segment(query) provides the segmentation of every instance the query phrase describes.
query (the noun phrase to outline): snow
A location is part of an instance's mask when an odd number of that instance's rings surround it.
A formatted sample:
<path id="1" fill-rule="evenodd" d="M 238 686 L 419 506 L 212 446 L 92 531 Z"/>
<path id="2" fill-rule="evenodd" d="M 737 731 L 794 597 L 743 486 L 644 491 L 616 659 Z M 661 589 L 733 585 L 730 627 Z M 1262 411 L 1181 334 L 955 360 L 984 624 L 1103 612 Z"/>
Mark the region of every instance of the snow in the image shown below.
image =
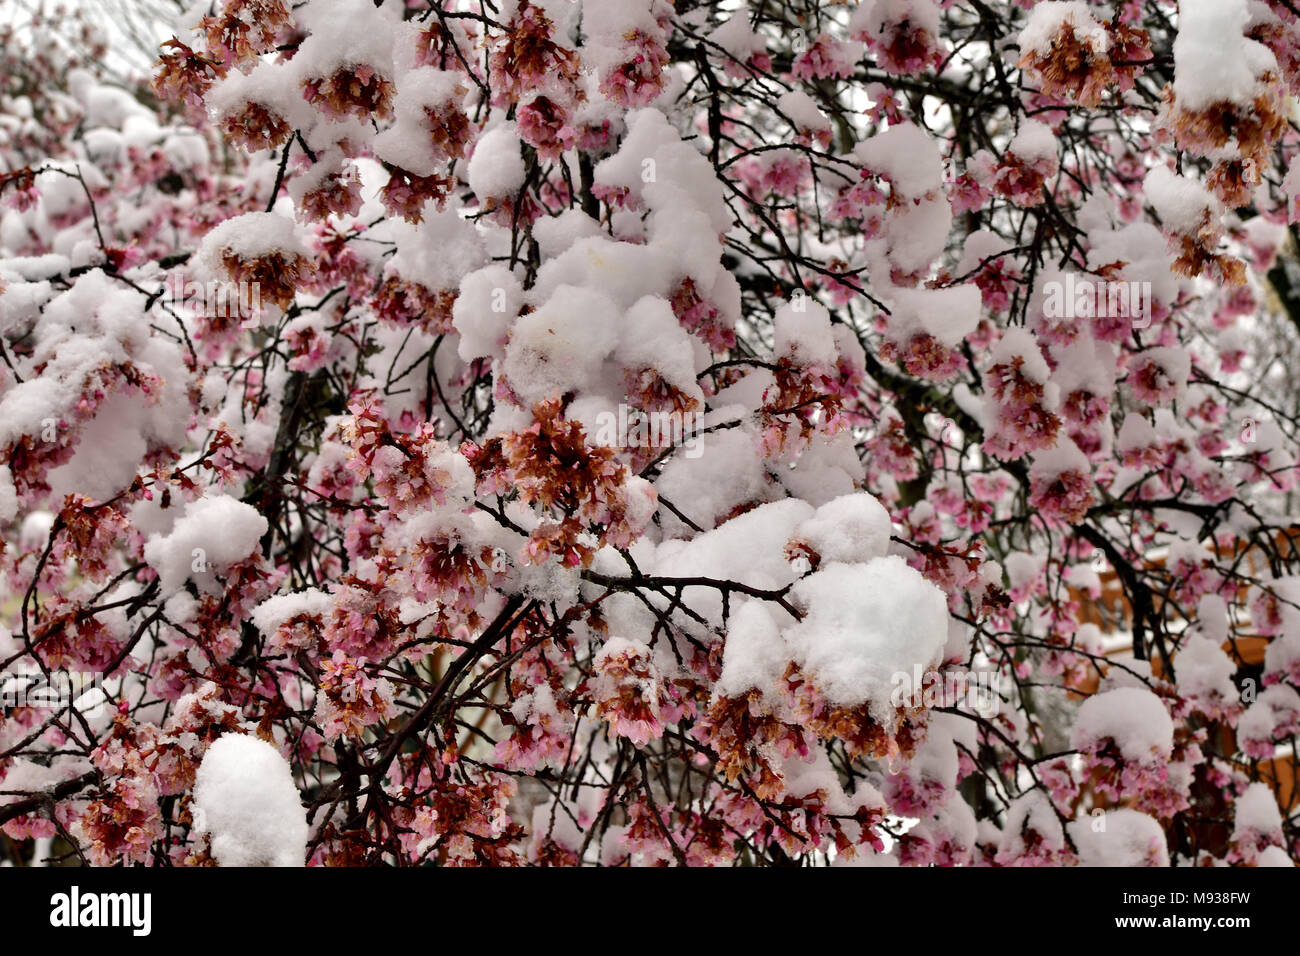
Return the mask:
<path id="1" fill-rule="evenodd" d="M 609 297 L 591 289 L 562 285 L 539 309 L 519 317 L 512 329 L 501 372 L 527 406 L 563 392 L 595 386 L 602 372 L 605 361 L 617 344 L 620 310 Z"/>
<path id="2" fill-rule="evenodd" d="M 523 185 L 526 173 L 517 128 L 513 121 L 500 125 L 484 133 L 478 138 L 468 165 L 467 177 L 470 187 L 480 200 L 513 198 Z"/>
<path id="3" fill-rule="evenodd" d="M 748 3 L 741 2 L 731 13 L 728 19 L 708 35 L 708 39 L 716 44 L 741 63 L 746 63 L 753 55 L 765 53 L 767 47 L 765 39 L 750 27 L 751 14 Z"/>
<path id="4" fill-rule="evenodd" d="M 537 307 L 546 302 L 562 285 L 588 286 L 616 302 L 624 310 L 645 295 L 671 295 L 676 268 L 667 252 L 659 248 L 614 241 L 602 236 L 578 239 L 562 254 L 544 263 L 528 296 L 529 303 Z"/>
<path id="5" fill-rule="evenodd" d="M 1220 700 L 1229 702 L 1237 699 L 1238 690 L 1233 677 L 1238 668 L 1221 647 L 1221 643 L 1200 633 L 1192 633 L 1179 650 L 1175 664 L 1178 687 L 1183 696 L 1200 701 Z"/>
<path id="6" fill-rule="evenodd" d="M 1148 690 L 1134 687 L 1125 687 L 1092 696 L 1080 707 L 1072 733 L 1072 746 L 1081 750 L 1107 738 L 1112 739 L 1125 760 L 1137 763 L 1148 763 L 1167 760 L 1173 748 L 1173 725 L 1165 706 L 1157 696 Z"/>
<path id="7" fill-rule="evenodd" d="M 1053 349 L 1053 356 L 1058 363 L 1052 377 L 1052 382 L 1057 385 L 1062 395 L 1068 395 L 1079 388 L 1103 399 L 1114 392 L 1117 358 L 1117 351 L 1113 345 L 1088 336 L 1082 336 L 1069 346 Z"/>
<path id="8" fill-rule="evenodd" d="M 43 255 L 24 257 L 11 257 L 0 260 L 0 272 L 19 277 L 29 282 L 48 279 L 67 274 L 71 267 L 67 256 L 54 253 L 48 253 Z M 12 290 L 7 288 L 5 292 L 6 297 L 12 294 Z"/>
<path id="9" fill-rule="evenodd" d="M 149 538 L 144 547 L 144 560 L 158 573 L 161 589 L 165 595 L 177 590 L 189 579 L 210 589 L 216 587 L 214 577 L 257 552 L 260 538 L 267 532 L 268 522 L 255 508 L 226 495 L 201 498 L 187 504 L 184 512 L 167 535 L 155 534 Z"/>
<path id="10" fill-rule="evenodd" d="M 271 637 L 283 622 L 300 615 L 318 617 L 329 614 L 332 607 L 332 597 L 318 588 L 308 588 L 299 592 L 275 595 L 262 602 L 253 609 L 251 616 L 252 621 L 264 637 Z"/>
<path id="11" fill-rule="evenodd" d="M 1257 87 L 1257 76 L 1266 70 L 1277 71 L 1277 64 L 1272 52 L 1261 44 L 1243 36 L 1250 15 L 1245 0 L 1180 0 L 1178 12 L 1178 32 L 1173 44 L 1175 74 L 1173 88 L 1177 104 L 1187 110 L 1203 110 L 1225 101 L 1250 109 Z"/>
<path id="12" fill-rule="evenodd" d="M 1147 419 L 1137 412 L 1128 412 L 1125 417 L 1117 438 L 1116 449 L 1122 453 L 1137 451 L 1154 446 L 1159 442 L 1154 427 Z"/>
<path id="13" fill-rule="evenodd" d="M 182 346 L 150 333 L 142 295 L 119 285 L 97 269 L 78 277 L 74 286 L 49 302 L 34 326 L 33 347 L 22 381 L 0 396 L 0 448 L 28 436 L 46 436 L 49 428 L 55 428 L 55 440 L 66 441 L 69 436 L 63 423 L 76 421 L 84 385 L 96 380 L 107 363 L 133 364 L 145 380 L 157 382 L 149 392 L 118 387 L 105 396 L 85 429 L 72 459 L 50 472 L 50 482 L 58 495 L 74 492 L 101 498 L 110 497 L 129 485 L 148 446 L 181 446 L 189 416 L 186 394 L 189 378 Z"/>
<path id="14" fill-rule="evenodd" d="M 1025 120 L 1008 146 L 1008 151 L 1028 165 L 1040 160 L 1056 160 L 1058 147 L 1056 137 L 1047 125 L 1035 120 Z"/>
<path id="15" fill-rule="evenodd" d="M 870 171 L 888 180 L 900 197 L 919 198 L 932 191 L 941 189 L 944 181 L 944 168 L 937 141 L 913 123 L 903 123 L 858 144 L 854 151 L 856 157 Z"/>
<path id="16" fill-rule="evenodd" d="M 227 273 L 221 259 L 225 252 L 244 260 L 252 259 L 278 252 L 307 256 L 307 251 L 297 237 L 293 220 L 275 213 L 247 213 L 226 220 L 213 228 L 205 235 L 196 254 L 196 259 L 214 275 L 223 276 Z"/>
<path id="17" fill-rule="evenodd" d="M 533 224 L 533 238 L 537 241 L 541 254 L 545 259 L 557 256 L 568 250 L 577 240 L 601 236 L 601 225 L 577 207 L 563 211 L 555 217 L 543 217 Z"/>
<path id="18" fill-rule="evenodd" d="M 461 76 L 454 71 L 424 67 L 404 73 L 399 79 L 394 104 L 394 124 L 375 136 L 372 147 L 376 155 L 384 161 L 420 176 L 429 176 L 442 171 L 446 159 L 441 150 L 435 149 L 429 133 L 429 123 L 426 111 L 439 113 L 458 108 L 466 92 Z"/>
<path id="19" fill-rule="evenodd" d="M 797 292 L 777 309 L 774 318 L 774 353 L 778 358 L 785 357 L 800 365 L 834 367 L 838 355 L 827 309 L 801 291 Z"/>
<path id="20" fill-rule="evenodd" d="M 1211 223 L 1223 212 L 1222 207 L 1218 200 L 1198 182 L 1178 175 L 1163 165 L 1151 168 L 1144 181 L 1144 193 L 1165 227 L 1173 232 L 1195 235 L 1200 229 L 1208 213 Z"/>
<path id="21" fill-rule="evenodd" d="M 1231 839 L 1235 842 L 1253 832 L 1263 836 L 1275 836 L 1280 842 L 1283 836 L 1283 823 L 1276 796 L 1269 786 L 1262 782 L 1256 782 L 1249 785 L 1236 801 L 1234 809 L 1234 827 Z"/>
<path id="22" fill-rule="evenodd" d="M 978 287 L 972 284 L 935 289 L 923 288 L 910 289 L 900 288 L 890 291 L 891 312 L 888 319 L 889 336 L 900 343 L 905 343 L 915 335 L 923 333 L 930 335 L 949 348 L 955 347 L 977 327 L 981 314 L 981 297 Z"/>
<path id="23" fill-rule="evenodd" d="M 1300 197 L 1300 155 L 1290 161 L 1286 175 L 1281 184 L 1281 188 L 1286 195 L 1288 204 L 1287 223 L 1295 223 L 1299 217 L 1297 211 L 1300 207 L 1296 204 Z"/>
<path id="24" fill-rule="evenodd" d="M 783 779 L 786 796 L 797 800 L 818 795 L 829 813 L 851 816 L 860 808 L 883 809 L 885 805 L 880 793 L 866 781 L 860 781 L 853 795 L 846 794 L 837 772 L 823 749 L 815 748 L 806 758 L 800 755 L 788 757 L 781 761 L 779 771 Z"/>
<path id="25" fill-rule="evenodd" d="M 1029 848 L 1026 839 L 1026 833 L 1036 834 L 1040 839 L 1039 845 L 1053 851 L 1064 851 L 1066 847 L 1062 825 L 1047 795 L 1042 789 L 1034 789 L 1019 796 L 1007 810 L 1005 824 L 1000 836 L 997 857 L 998 863 L 1007 863 L 1019 859 Z"/>
<path id="26" fill-rule="evenodd" d="M 664 543 L 656 550 L 653 573 L 668 577 L 688 577 L 703 576 L 734 581 L 756 588 L 778 589 L 792 582 L 795 576 L 784 553 L 784 547 L 797 525 L 815 512 L 805 501 L 785 499 L 761 505 L 687 541 L 674 540 Z M 716 627 L 722 623 L 722 599 L 716 588 L 690 586 L 682 589 L 682 601 Z M 694 624 L 683 620 L 683 627 L 694 629 Z"/>
<path id="27" fill-rule="evenodd" d="M 794 530 L 793 539 L 806 543 L 826 562 L 860 563 L 885 556 L 889 550 L 892 525 L 888 512 L 878 500 L 865 491 L 837 497 L 818 508 L 812 517 L 800 523 Z"/>
<path id="28" fill-rule="evenodd" d="M 940 20 L 938 8 L 933 0 L 864 0 L 854 10 L 849 20 L 848 31 L 851 36 L 858 36 L 863 33 L 879 38 L 886 27 L 906 21 L 934 36 L 938 36 L 940 31 Z"/>
<path id="29" fill-rule="evenodd" d="M 289 765 L 276 748 L 256 736 L 228 733 L 216 740 L 207 750 L 197 772 L 193 801 L 194 832 L 210 837 L 212 854 L 221 866 L 263 866 L 294 867 L 303 865 L 308 831 L 306 816 Z"/>
<path id="30" fill-rule="evenodd" d="M 804 619 L 784 632 L 800 665 L 831 703 L 847 707 L 869 705 L 874 720 L 891 729 L 897 717 L 889 701 L 896 674 L 911 674 L 915 665 L 928 668 L 937 664 L 947 640 L 947 603 L 943 593 L 900 557 L 891 555 L 862 564 L 830 563 L 797 582 L 791 592 L 792 603 L 807 610 Z"/>
<path id="31" fill-rule="evenodd" d="M 1064 435 L 1060 435 L 1054 448 L 1036 452 L 1030 470 L 1030 481 L 1050 481 L 1063 474 L 1070 472 L 1077 472 L 1085 476 L 1091 475 L 1091 467 L 1087 458 L 1072 440 Z"/>
<path id="32" fill-rule="evenodd" d="M 294 128 L 304 128 L 313 124 L 314 112 L 295 88 L 288 68 L 269 61 L 262 61 L 249 73 L 232 70 L 213 86 L 205 101 L 219 119 L 240 112 L 250 103 L 259 105 L 281 118 Z"/>
<path id="33" fill-rule="evenodd" d="M 67 84 L 69 90 L 85 107 L 84 122 L 89 126 L 99 125 L 120 129 L 131 117 L 156 123 L 155 117 L 126 90 L 99 83 L 85 69 L 75 68 L 68 72 Z"/>
<path id="34" fill-rule="evenodd" d="M 1104 817 L 1081 817 L 1070 824 L 1071 835 L 1078 849 L 1081 865 L 1097 867 L 1167 866 L 1169 862 L 1167 845 L 1164 832 L 1157 820 L 1134 809 L 1123 808 L 1104 811 Z"/>
<path id="35" fill-rule="evenodd" d="M 1003 563 L 1011 589 L 1017 589 L 1027 586 L 1042 573 L 1045 563 L 1045 556 L 1024 552 L 1013 552 L 1005 557 Z"/>
<path id="36" fill-rule="evenodd" d="M 0 524 L 10 522 L 16 518 L 18 511 L 18 500 L 12 477 L 12 473 L 8 465 L 0 465 Z"/>
<path id="37" fill-rule="evenodd" d="M 798 89 L 786 93 L 778 98 L 777 107 L 780 112 L 791 119 L 798 130 L 819 131 L 830 131 L 832 127 L 829 120 L 816 105 L 816 101 L 808 94 Z"/>
<path id="38" fill-rule="evenodd" d="M 502 357 L 509 328 L 524 305 L 524 291 L 519 281 L 505 265 L 493 264 L 466 274 L 459 285 L 459 293 L 452 308 L 452 323 L 460 337 L 457 349 L 461 360 L 468 362 L 481 357 Z"/>
<path id="39" fill-rule="evenodd" d="M 1269 846 L 1262 851 L 1257 858 L 1255 865 L 1259 867 L 1295 867 L 1293 863 L 1285 850 L 1278 846 Z"/>
<path id="40" fill-rule="evenodd" d="M 1033 334 L 1023 326 L 1014 326 L 1007 329 L 991 354 L 990 367 L 1010 363 L 1017 357 L 1024 360 L 1019 370 L 1022 375 L 1031 381 L 1046 385 L 1049 379 L 1049 367 Z"/>
<path id="41" fill-rule="evenodd" d="M 339 70 L 363 65 L 369 67 L 382 77 L 392 78 L 394 37 L 399 25 L 399 17 L 394 6 L 389 4 L 377 8 L 370 0 L 311 0 L 302 11 L 295 11 L 295 16 L 307 30 L 308 34 L 291 61 L 301 79 L 329 76 Z"/>
<path id="42" fill-rule="evenodd" d="M 1054 41 L 1063 26 L 1069 26 L 1076 41 L 1099 53 L 1109 49 L 1109 39 L 1103 25 L 1093 17 L 1088 4 L 1079 0 L 1064 2 L 1057 0 L 1041 0 L 1030 9 L 1028 18 L 1019 35 L 1018 41 L 1021 52 L 1032 52 L 1046 57 L 1051 54 Z"/>
<path id="43" fill-rule="evenodd" d="M 1243 741 L 1271 742 L 1274 732 L 1280 720 L 1285 720 L 1288 715 L 1300 714 L 1300 694 L 1287 684 L 1278 684 L 1266 688 L 1254 703 L 1249 706 L 1238 722 L 1237 729 L 1239 738 Z"/>
<path id="44" fill-rule="evenodd" d="M 709 454 L 693 458 L 682 455 L 675 456 L 664 465 L 655 484 L 662 498 L 669 500 L 698 526 L 707 529 L 713 528 L 719 519 L 741 504 L 770 497 L 767 474 L 753 431 L 745 428 L 732 428 L 709 433 L 703 440 L 708 442 Z M 666 536 L 671 537 L 694 533 L 674 516 L 665 513 L 663 520 Z M 705 419 L 705 427 L 713 421 L 711 416 Z"/>
<path id="45" fill-rule="evenodd" d="M 924 199 L 905 203 L 891 212 L 886 222 L 885 241 L 888 247 L 889 263 L 905 274 L 922 274 L 927 270 L 931 262 L 944 251 L 953 221 L 952 207 L 945 195 L 938 193 Z"/>
<path id="46" fill-rule="evenodd" d="M 632 200 L 642 200 L 652 210 L 663 210 L 672 216 L 688 209 L 699 210 L 706 215 L 712 231 L 721 235 L 731 227 L 732 215 L 724 199 L 723 188 L 708 160 L 689 144 L 683 143 L 662 112 L 654 109 L 640 109 L 627 113 L 627 132 L 617 152 L 598 163 L 593 174 L 598 185 L 627 189 Z"/>
<path id="47" fill-rule="evenodd" d="M 418 225 L 395 219 L 390 223 L 391 233 L 396 245 L 396 251 L 384 268 L 385 277 L 395 274 L 409 281 L 415 281 L 432 290 L 456 290 L 464 276 L 486 264 L 487 255 L 477 229 L 454 210 L 449 209 L 441 212 L 429 212 Z"/>
<path id="48" fill-rule="evenodd" d="M 638 29 L 656 35 L 663 35 L 652 13 L 654 0 L 601 0 L 595 3 L 584 4 L 583 15 L 583 28 L 589 37 L 597 38 L 604 43 L 616 42 L 626 32 Z"/>
<path id="49" fill-rule="evenodd" d="M 714 688 L 715 697 L 742 698 L 751 690 L 779 701 L 778 683 L 791 659 L 791 651 L 771 613 L 762 601 L 747 600 L 737 605 L 729 619 L 721 674 Z"/>
<path id="50" fill-rule="evenodd" d="M 667 300 L 656 296 L 646 296 L 636 302 L 625 314 L 622 321 L 623 333 L 614 354 L 614 361 L 628 370 L 651 369 L 669 384 L 695 400 L 698 408 L 704 406 L 704 395 L 696 380 L 695 356 L 690 336 L 682 328 Z"/>
<path id="51" fill-rule="evenodd" d="M 1215 594 L 1206 594 L 1200 598 L 1197 608 L 1197 624 L 1200 632 L 1211 639 L 1218 647 L 1229 639 L 1229 621 L 1227 604 L 1222 596 Z"/>
<path id="52" fill-rule="evenodd" d="M 1088 241 L 1092 246 L 1088 251 L 1088 266 L 1094 269 L 1113 263 L 1125 263 L 1118 274 L 1130 282 L 1151 282 L 1151 292 L 1153 301 L 1168 304 L 1178 297 L 1179 277 L 1170 269 L 1164 234 L 1149 222 L 1132 222 L 1116 230 L 1094 230 L 1088 233 Z"/>
<path id="53" fill-rule="evenodd" d="M 890 775 L 899 778 L 905 777 L 922 784 L 939 785 L 945 804 L 962 803 L 960 799 L 953 800 L 952 791 L 956 785 L 960 769 L 959 744 L 971 752 L 977 752 L 975 737 L 976 724 L 966 718 L 944 713 L 932 713 L 925 739 L 901 773 Z"/>

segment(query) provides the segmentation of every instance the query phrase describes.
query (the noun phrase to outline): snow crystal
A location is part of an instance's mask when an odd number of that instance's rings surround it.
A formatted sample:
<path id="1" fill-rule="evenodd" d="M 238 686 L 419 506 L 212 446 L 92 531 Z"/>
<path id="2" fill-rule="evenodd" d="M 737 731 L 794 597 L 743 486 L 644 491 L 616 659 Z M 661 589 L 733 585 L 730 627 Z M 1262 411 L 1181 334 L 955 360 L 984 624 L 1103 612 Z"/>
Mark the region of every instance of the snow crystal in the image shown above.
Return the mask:
<path id="1" fill-rule="evenodd" d="M 796 292 L 792 299 L 778 308 L 774 317 L 774 352 L 777 357 L 785 357 L 800 365 L 835 366 L 837 351 L 827 309 L 802 292 Z"/>
<path id="2" fill-rule="evenodd" d="M 1080 707 L 1072 733 L 1072 746 L 1082 750 L 1106 738 L 1112 739 L 1125 760 L 1138 763 L 1150 763 L 1154 760 L 1162 761 L 1168 758 L 1173 746 L 1173 724 L 1165 707 L 1158 697 L 1150 691 L 1134 687 L 1125 687 L 1092 696 Z"/>
<path id="3" fill-rule="evenodd" d="M 976 285 L 960 285 L 941 289 L 918 288 L 914 289 L 899 288 L 891 291 L 891 313 L 888 319 L 889 336 L 903 344 L 916 334 L 929 334 L 949 348 L 957 346 L 964 338 L 975 330 L 981 315 L 981 295 Z"/>
<path id="4" fill-rule="evenodd" d="M 524 305 L 524 291 L 519 281 L 506 265 L 494 264 L 468 274 L 461 281 L 458 295 L 452 309 L 453 326 L 459 334 L 458 353 L 462 360 L 468 362 L 476 358 L 501 356 L 510 326 Z"/>
<path id="5" fill-rule="evenodd" d="M 1220 643 L 1200 633 L 1192 633 L 1179 650 L 1176 662 L 1177 684 L 1183 696 L 1200 701 L 1220 700 L 1230 702 L 1236 699 L 1238 691 L 1233 677 L 1238 667 L 1223 650 Z"/>
<path id="6" fill-rule="evenodd" d="M 1104 811 L 1104 828 L 1094 826 L 1096 819 L 1087 816 L 1070 823 L 1070 831 L 1078 850 L 1081 865 L 1115 867 L 1154 866 L 1168 866 L 1168 848 L 1164 832 L 1158 821 L 1148 815 L 1132 809 L 1123 808 Z"/>
<path id="7" fill-rule="evenodd" d="M 1149 170 L 1144 182 L 1144 194 L 1167 229 L 1177 233 L 1196 234 L 1207 214 L 1213 219 L 1222 213 L 1222 207 L 1218 200 L 1199 182 L 1178 175 L 1163 165 L 1158 165 Z"/>
<path id="8" fill-rule="evenodd" d="M 294 222 L 289 218 L 273 213 L 247 213 L 226 220 L 210 230 L 201 242 L 196 257 L 213 275 L 225 275 L 225 268 L 222 262 L 222 253 L 229 252 L 241 259 L 253 259 L 280 251 L 306 256 L 307 252 L 296 236 Z"/>
<path id="9" fill-rule="evenodd" d="M 1057 141 L 1049 126 L 1034 120 L 1025 120 L 1008 146 L 1008 151 L 1027 164 L 1031 164 L 1040 159 L 1054 159 L 1057 155 Z"/>
<path id="10" fill-rule="evenodd" d="M 1019 369 L 1020 374 L 1031 381 L 1046 385 L 1049 379 L 1049 367 L 1033 334 L 1027 329 L 1021 326 L 1014 326 L 1007 329 L 998 344 L 993 350 L 990 360 L 990 366 L 1009 364 L 1016 358 L 1024 359 Z"/>
<path id="11" fill-rule="evenodd" d="M 792 657 L 790 648 L 782 637 L 777 623 L 763 601 L 747 600 L 737 606 L 729 619 L 721 675 L 715 686 L 715 695 L 739 698 L 754 690 L 764 693 L 771 693 L 778 683 Z"/>
<path id="12" fill-rule="evenodd" d="M 315 588 L 308 588 L 299 592 L 275 595 L 262 602 L 253 609 L 251 616 L 253 623 L 265 637 L 271 637 L 283 622 L 300 615 L 319 616 L 328 614 L 332 607 L 332 597 L 325 592 Z"/>
<path id="13" fill-rule="evenodd" d="M 6 523 L 11 521 L 17 516 L 18 508 L 17 493 L 13 482 L 11 470 L 8 465 L 0 465 L 0 523 Z"/>
<path id="14" fill-rule="evenodd" d="M 1076 41 L 1098 52 L 1105 52 L 1109 47 L 1109 39 L 1103 25 L 1092 16 L 1088 4 L 1079 0 L 1068 0 L 1068 2 L 1039 2 L 1032 7 L 1025 25 L 1020 32 L 1018 43 L 1022 52 L 1031 52 L 1047 57 L 1052 53 L 1053 42 L 1063 26 L 1070 26 Z"/>
<path id="15" fill-rule="evenodd" d="M 874 719 L 891 728 L 896 717 L 888 701 L 896 674 L 911 674 L 915 665 L 927 668 L 936 664 L 947 640 L 947 603 L 942 592 L 900 557 L 891 555 L 862 564 L 831 563 L 797 582 L 791 592 L 792 602 L 808 611 L 803 620 L 785 632 L 800 664 L 830 701 L 841 706 L 869 705 Z"/>
<path id="16" fill-rule="evenodd" d="M 1243 36 L 1250 15 L 1245 0 L 1180 0 L 1178 30 L 1173 46 L 1175 73 L 1173 88 L 1177 103 L 1185 109 L 1203 110 L 1225 101 L 1249 108 L 1253 104 L 1257 83 L 1256 77 L 1265 70 L 1278 71 L 1273 53 L 1261 44 Z"/>
<path id="17" fill-rule="evenodd" d="M 1054 448 L 1036 452 L 1030 471 L 1030 481 L 1049 481 L 1068 472 L 1077 472 L 1086 476 L 1091 474 L 1091 468 L 1087 458 L 1070 438 L 1060 435 Z"/>
<path id="18" fill-rule="evenodd" d="M 808 544 L 820 557 L 823 562 L 861 563 L 885 556 L 889 550 L 892 525 L 889 514 L 876 498 L 864 491 L 839 497 L 819 507 L 812 517 L 800 523 L 794 530 L 794 539 Z"/>
<path id="19" fill-rule="evenodd" d="M 540 308 L 519 318 L 513 327 L 502 370 L 512 389 L 529 405 L 555 394 L 590 387 L 600 375 L 606 359 L 617 344 L 619 310 L 609 297 L 593 290 L 563 285 Z"/>
<path id="20" fill-rule="evenodd" d="M 468 166 L 467 176 L 470 187 L 480 200 L 513 198 L 523 185 L 526 171 L 521 153 L 519 137 L 515 123 L 509 122 L 483 133 L 477 141 Z"/>
<path id="21" fill-rule="evenodd" d="M 1235 803 L 1234 812 L 1234 828 L 1232 838 L 1234 842 L 1252 832 L 1262 835 L 1275 835 L 1280 839 L 1282 835 L 1282 819 L 1275 794 L 1266 783 L 1256 782 L 1249 785 Z"/>
<path id="22" fill-rule="evenodd" d="M 228 733 L 210 745 L 197 771 L 193 807 L 195 833 L 209 835 L 212 854 L 221 866 L 303 866 L 308 830 L 306 818 L 289 764 L 273 746 L 256 736 Z"/>
<path id="23" fill-rule="evenodd" d="M 944 168 L 937 140 L 912 123 L 903 123 L 858 144 L 854 151 L 857 158 L 872 172 L 888 180 L 900 197 L 919 198 L 932 191 L 941 189 L 944 181 Z"/>
<path id="24" fill-rule="evenodd" d="M 173 592 L 190 579 L 209 586 L 216 586 L 212 575 L 226 571 L 231 565 L 247 558 L 258 550 L 260 538 L 267 532 L 268 521 L 254 508 L 229 496 L 205 497 L 188 503 L 183 516 L 178 519 L 168 535 L 152 535 L 144 546 L 144 559 L 158 574 L 163 594 Z"/>

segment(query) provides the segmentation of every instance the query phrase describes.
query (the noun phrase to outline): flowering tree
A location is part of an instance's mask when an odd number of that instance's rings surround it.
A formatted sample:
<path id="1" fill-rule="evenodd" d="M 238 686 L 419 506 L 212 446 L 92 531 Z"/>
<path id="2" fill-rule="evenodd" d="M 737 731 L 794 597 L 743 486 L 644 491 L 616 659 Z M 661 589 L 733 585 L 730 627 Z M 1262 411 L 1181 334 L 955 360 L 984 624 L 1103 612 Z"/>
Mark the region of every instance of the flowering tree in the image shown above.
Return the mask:
<path id="1" fill-rule="evenodd" d="M 702 865 L 1291 863 L 1300 839 L 1281 792 L 1300 718 L 1300 558 L 1288 514 L 1296 477 L 1300 305 L 1289 225 L 1300 219 L 1300 138 L 1287 118 L 1300 85 L 1300 21 L 1291 0 L 862 0 L 305 0 L 216 0 L 165 43 L 148 87 L 108 83 L 100 65 L 108 41 L 65 17 L 6 27 L 0 86 L 0 653 L 6 705 L 0 731 L 0 854 L 20 861 L 65 855 L 93 864 Z M 1111 581 L 1124 609 L 1104 632 L 1092 612 Z M 1269 638 L 1262 665 L 1241 647 Z"/>

